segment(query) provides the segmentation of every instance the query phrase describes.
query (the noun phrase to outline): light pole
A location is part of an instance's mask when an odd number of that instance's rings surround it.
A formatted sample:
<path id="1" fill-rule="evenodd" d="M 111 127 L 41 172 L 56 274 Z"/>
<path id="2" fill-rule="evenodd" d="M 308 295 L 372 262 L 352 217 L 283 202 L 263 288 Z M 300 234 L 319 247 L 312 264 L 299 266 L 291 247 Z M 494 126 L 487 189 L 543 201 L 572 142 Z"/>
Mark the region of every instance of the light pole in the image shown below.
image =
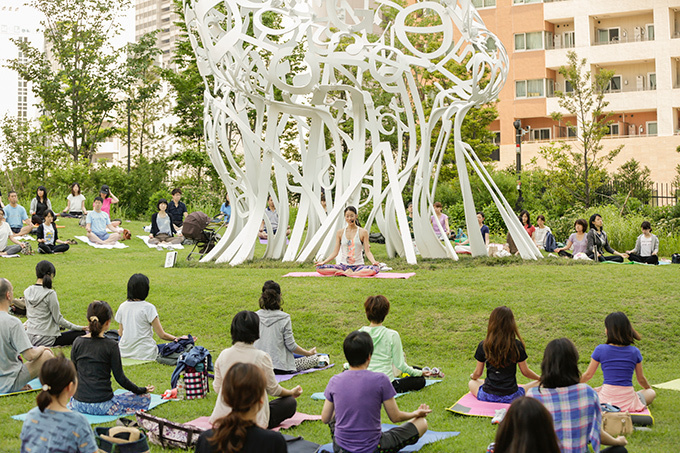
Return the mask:
<path id="1" fill-rule="evenodd" d="M 521 185 L 521 141 L 523 135 L 529 132 L 530 128 L 528 125 L 526 129 L 522 129 L 521 120 L 516 120 L 512 123 L 516 130 L 516 166 L 517 184 L 518 196 L 515 208 L 516 211 L 520 211 L 523 206 L 523 199 Z"/>
<path id="2" fill-rule="evenodd" d="M 130 99 L 128 98 L 126 103 L 127 105 L 127 173 L 130 174 L 131 160 L 131 118 L 130 103 Z"/>

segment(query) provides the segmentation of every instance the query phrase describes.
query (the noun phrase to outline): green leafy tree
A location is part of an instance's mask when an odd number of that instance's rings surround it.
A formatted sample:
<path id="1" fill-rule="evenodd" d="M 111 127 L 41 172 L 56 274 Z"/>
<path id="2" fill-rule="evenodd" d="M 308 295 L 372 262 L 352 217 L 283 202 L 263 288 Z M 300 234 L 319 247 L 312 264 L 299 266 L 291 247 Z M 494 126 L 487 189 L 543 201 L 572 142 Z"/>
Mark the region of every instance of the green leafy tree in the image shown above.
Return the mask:
<path id="1" fill-rule="evenodd" d="M 586 59 L 579 59 L 575 52 L 571 51 L 566 54 L 569 64 L 560 68 L 559 72 L 574 89 L 570 92 L 556 91 L 559 106 L 577 119 L 577 124 L 565 122 L 568 128 L 578 127 L 578 136 L 575 145 L 561 141 L 540 148 L 540 154 L 547 162 L 547 177 L 550 181 L 549 188 L 566 203 L 572 204 L 576 202 L 587 208 L 593 204 L 595 192 L 607 181 L 606 167 L 619 154 L 623 145 L 603 154 L 601 140 L 609 133 L 610 115 L 605 110 L 609 103 L 604 99 L 606 91 L 614 72 L 609 70 L 602 70 L 593 76 L 586 68 Z M 552 118 L 556 121 L 564 121 L 563 113 L 553 113 Z"/>
<path id="2" fill-rule="evenodd" d="M 652 187 L 651 173 L 649 168 L 641 165 L 636 159 L 633 158 L 623 164 L 613 176 L 614 187 L 616 191 L 623 195 L 636 198 L 643 203 L 648 203 L 651 197 Z"/>
<path id="3" fill-rule="evenodd" d="M 90 161 L 97 149 L 97 144 L 115 133 L 115 128 L 110 125 L 110 115 L 116 104 L 115 95 L 120 86 L 120 69 L 117 63 L 118 53 L 110 46 L 110 38 L 119 32 L 120 28 L 117 19 L 123 7 L 128 6 L 128 0 L 33 0 L 31 5 L 44 15 L 45 45 L 47 51 L 43 52 L 26 41 L 14 40 L 24 59 L 9 60 L 8 67 L 15 70 L 24 79 L 32 83 L 33 90 L 40 99 L 40 104 L 45 113 L 42 118 L 44 131 L 55 138 L 55 146 L 68 152 L 76 163 L 81 158 Z"/>
<path id="4" fill-rule="evenodd" d="M 154 122 L 160 119 L 160 116 L 167 106 L 167 100 L 160 97 L 162 86 L 161 69 L 155 64 L 157 56 L 161 54 L 161 50 L 156 46 L 156 36 L 158 31 L 141 36 L 137 42 L 129 43 L 125 49 L 127 55 L 123 88 L 126 98 L 125 102 L 120 104 L 119 113 L 121 125 L 126 123 L 126 118 L 129 109 L 131 128 L 131 140 L 137 143 L 138 154 L 143 155 L 145 145 L 158 148 L 158 143 L 161 138 L 160 131 L 156 132 L 153 127 Z M 127 127 L 121 127 L 121 133 L 126 143 L 127 137 Z"/>

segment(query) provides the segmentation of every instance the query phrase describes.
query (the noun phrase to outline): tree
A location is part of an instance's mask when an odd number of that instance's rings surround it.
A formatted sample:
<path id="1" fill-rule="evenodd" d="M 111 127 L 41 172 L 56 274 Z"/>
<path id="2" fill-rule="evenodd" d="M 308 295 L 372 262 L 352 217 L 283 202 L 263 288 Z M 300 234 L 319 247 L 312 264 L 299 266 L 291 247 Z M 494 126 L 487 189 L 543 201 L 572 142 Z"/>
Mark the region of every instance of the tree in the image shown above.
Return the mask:
<path id="1" fill-rule="evenodd" d="M 622 195 L 626 197 L 635 197 L 643 203 L 648 203 L 651 197 L 652 189 L 652 182 L 650 176 L 651 173 L 648 167 L 639 165 L 641 164 L 633 158 L 623 164 L 613 176 L 614 188 Z"/>
<path id="2" fill-rule="evenodd" d="M 144 155 L 144 145 L 148 142 L 152 147 L 161 136 L 152 129 L 153 123 L 159 119 L 162 112 L 167 105 L 167 101 L 159 96 L 162 86 L 161 70 L 156 64 L 156 57 L 162 52 L 156 45 L 157 31 L 143 35 L 137 42 L 127 44 L 125 49 L 127 56 L 125 68 L 123 91 L 126 95 L 126 101 L 119 110 L 119 117 L 124 118 L 129 111 L 131 122 L 131 140 L 135 139 L 138 144 L 138 151 L 140 155 Z M 122 135 L 127 139 L 127 128 L 121 128 Z"/>
<path id="3" fill-rule="evenodd" d="M 603 155 L 601 141 L 609 132 L 610 119 L 611 113 L 604 112 L 609 103 L 604 99 L 606 91 L 614 72 L 609 70 L 602 70 L 593 76 L 586 68 L 586 59 L 579 59 L 575 52 L 571 51 L 566 54 L 569 64 L 560 68 L 559 72 L 565 79 L 567 85 L 571 85 L 573 90 L 569 92 L 556 91 L 560 107 L 576 118 L 577 124 L 566 123 L 567 128 L 577 128 L 578 134 L 575 147 L 563 140 L 540 148 L 540 154 L 547 162 L 547 176 L 551 182 L 549 186 L 564 202 L 572 204 L 578 202 L 587 208 L 591 206 L 595 191 L 604 184 L 607 178 L 606 166 L 620 153 L 623 144 Z M 563 113 L 553 113 L 552 118 L 556 121 L 563 121 Z"/>

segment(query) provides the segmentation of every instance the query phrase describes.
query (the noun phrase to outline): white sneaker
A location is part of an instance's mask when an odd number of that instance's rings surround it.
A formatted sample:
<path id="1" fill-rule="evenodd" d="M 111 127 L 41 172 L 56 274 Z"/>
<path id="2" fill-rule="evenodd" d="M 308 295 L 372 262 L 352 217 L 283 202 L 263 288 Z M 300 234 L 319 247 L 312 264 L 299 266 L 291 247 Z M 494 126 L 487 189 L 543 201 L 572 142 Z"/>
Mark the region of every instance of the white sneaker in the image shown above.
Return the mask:
<path id="1" fill-rule="evenodd" d="M 495 415 L 492 420 L 492 424 L 497 424 L 501 423 L 507 411 L 508 410 L 504 408 L 495 411 Z"/>

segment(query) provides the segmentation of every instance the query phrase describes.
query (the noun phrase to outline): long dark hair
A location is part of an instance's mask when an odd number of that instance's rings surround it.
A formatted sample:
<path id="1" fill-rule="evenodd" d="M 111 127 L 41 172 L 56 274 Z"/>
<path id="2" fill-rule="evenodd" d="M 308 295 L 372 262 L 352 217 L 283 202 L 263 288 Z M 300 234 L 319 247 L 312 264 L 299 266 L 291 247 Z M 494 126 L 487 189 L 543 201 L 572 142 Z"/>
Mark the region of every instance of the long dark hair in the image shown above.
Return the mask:
<path id="1" fill-rule="evenodd" d="M 606 317 L 604 323 L 607 330 L 607 344 L 626 346 L 633 344 L 637 340 L 641 339 L 640 333 L 636 332 L 627 316 L 622 312 L 618 312 L 613 312 Z"/>
<path id="2" fill-rule="evenodd" d="M 267 280 L 264 284 L 262 288 L 262 293 L 259 300 L 259 304 L 260 308 L 268 310 L 280 310 L 282 302 L 281 291 L 280 285 L 272 280 Z"/>
<path id="3" fill-rule="evenodd" d="M 47 360 L 42 366 L 39 373 L 39 378 L 43 388 L 36 398 L 37 405 L 41 412 L 44 412 L 45 408 L 52 402 L 52 398 L 58 396 L 72 382 L 76 382 L 77 375 L 74 363 L 67 359 L 62 354 L 54 358 Z"/>
<path id="4" fill-rule="evenodd" d="M 248 428 L 254 425 L 253 421 L 244 419 L 244 414 L 258 403 L 269 404 L 263 400 L 266 383 L 265 378 L 260 368 L 253 364 L 237 362 L 229 369 L 224 379 L 221 390 L 222 399 L 231 409 L 230 413 L 216 421 L 214 429 L 214 435 L 208 439 L 211 444 L 216 447 L 216 451 L 235 453 L 241 451 L 244 445 Z"/>
<path id="5" fill-rule="evenodd" d="M 104 324 L 113 317 L 113 313 L 111 307 L 106 301 L 96 300 L 89 304 L 87 311 L 87 316 L 88 324 L 92 339 L 99 336 L 103 329 Z"/>
<path id="6" fill-rule="evenodd" d="M 488 363 L 496 368 L 501 368 L 506 366 L 511 363 L 516 363 L 520 357 L 519 349 L 516 343 L 516 339 L 523 343 L 516 324 L 512 310 L 506 306 L 501 306 L 494 309 L 489 318 L 486 338 L 483 343 L 483 349 Z"/>
<path id="7" fill-rule="evenodd" d="M 56 270 L 53 264 L 46 260 L 41 260 L 36 266 L 36 276 L 38 279 L 42 279 L 42 286 L 48 289 L 52 289 L 52 279 L 56 274 Z"/>
<path id="8" fill-rule="evenodd" d="M 525 214 L 527 217 L 527 224 L 525 225 L 531 226 L 530 215 L 528 211 L 526 210 L 522 210 L 519 214 L 518 218 L 519 216 L 520 224 L 521 222 L 523 226 L 524 224 L 523 219 L 522 219 Z"/>
<path id="9" fill-rule="evenodd" d="M 601 218 L 601 215 L 594 213 L 589 219 L 589 227 L 591 230 L 594 229 L 597 231 L 601 231 L 594 225 L 594 222 L 598 216 L 599 217 Z"/>
<path id="10" fill-rule="evenodd" d="M 37 190 L 36 191 L 36 199 L 37 201 L 45 204 L 48 198 L 47 189 L 43 186 L 38 186 Z M 38 194 L 41 189 L 43 191 L 43 195 L 42 200 L 39 195 L 40 194 Z"/>
<path id="11" fill-rule="evenodd" d="M 568 387 L 579 383 L 581 375 L 578 366 L 578 362 L 579 354 L 573 342 L 567 338 L 561 338 L 550 341 L 546 347 L 541 365 L 541 375 L 540 382 L 542 387 L 551 388 Z"/>
<path id="12" fill-rule="evenodd" d="M 560 453 L 559 442 L 554 427 L 552 416 L 545 406 L 539 401 L 533 398 L 525 397 L 520 397 L 512 403 L 498 429 L 495 438 L 495 453 L 532 453 L 536 452 L 547 453 Z"/>
<path id="13" fill-rule="evenodd" d="M 350 205 L 345 208 L 343 212 L 343 215 L 347 213 L 347 211 L 349 211 L 353 212 L 357 216 L 355 220 L 355 224 L 357 227 L 361 227 L 360 221 L 359 221 L 358 217 L 358 213 L 357 209 L 353 206 Z"/>
<path id="14" fill-rule="evenodd" d="M 81 190 L 80 185 L 78 182 L 75 182 L 70 185 L 71 190 L 71 194 L 74 196 L 80 195 L 81 194 Z M 77 194 L 73 192 L 76 186 L 78 189 Z"/>

